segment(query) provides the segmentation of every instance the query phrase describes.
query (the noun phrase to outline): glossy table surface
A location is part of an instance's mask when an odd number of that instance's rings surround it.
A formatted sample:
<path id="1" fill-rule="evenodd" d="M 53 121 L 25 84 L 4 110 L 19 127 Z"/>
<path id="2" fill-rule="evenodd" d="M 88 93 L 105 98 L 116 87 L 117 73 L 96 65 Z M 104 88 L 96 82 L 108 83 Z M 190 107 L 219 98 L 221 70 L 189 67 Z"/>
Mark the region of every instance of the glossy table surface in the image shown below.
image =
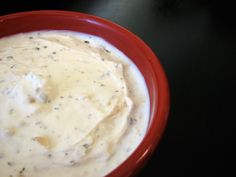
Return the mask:
<path id="1" fill-rule="evenodd" d="M 112 21 L 126 28 L 140 37 L 149 45 L 159 58 L 164 67 L 169 81 L 171 93 L 171 109 L 169 117 L 168 125 L 162 140 L 152 157 L 138 175 L 140 177 L 170 177 L 215 176 L 221 174 L 224 176 L 233 172 L 233 163 L 231 163 L 233 151 L 233 146 L 235 139 L 233 131 L 234 127 L 233 121 L 235 117 L 234 87 L 236 79 L 235 69 L 236 49 L 235 20 L 233 17 L 233 4 L 226 0 L 221 2 L 202 0 L 89 0 L 44 0 L 37 2 L 21 0 L 22 1 L 2 0 L 0 7 L 0 15 L 23 11 L 52 9 L 59 10 L 68 10 L 82 12 L 92 14 Z"/>

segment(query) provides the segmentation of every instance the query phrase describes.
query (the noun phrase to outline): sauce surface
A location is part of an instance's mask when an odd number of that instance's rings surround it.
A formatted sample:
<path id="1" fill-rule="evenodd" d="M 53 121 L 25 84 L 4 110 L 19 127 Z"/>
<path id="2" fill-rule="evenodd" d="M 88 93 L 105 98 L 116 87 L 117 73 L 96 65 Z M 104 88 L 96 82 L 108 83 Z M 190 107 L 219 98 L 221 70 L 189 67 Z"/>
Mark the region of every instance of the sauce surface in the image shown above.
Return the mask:
<path id="1" fill-rule="evenodd" d="M 64 177 L 74 177 L 83 176 L 90 177 L 107 175 L 132 153 L 144 137 L 149 122 L 149 96 L 143 77 L 134 64 L 120 51 L 102 39 L 91 35 L 66 31 L 37 31 L 39 32 L 23 33 L 0 39 L 0 157 L 0 176 L 13 177 L 49 177 L 53 176 Z"/>

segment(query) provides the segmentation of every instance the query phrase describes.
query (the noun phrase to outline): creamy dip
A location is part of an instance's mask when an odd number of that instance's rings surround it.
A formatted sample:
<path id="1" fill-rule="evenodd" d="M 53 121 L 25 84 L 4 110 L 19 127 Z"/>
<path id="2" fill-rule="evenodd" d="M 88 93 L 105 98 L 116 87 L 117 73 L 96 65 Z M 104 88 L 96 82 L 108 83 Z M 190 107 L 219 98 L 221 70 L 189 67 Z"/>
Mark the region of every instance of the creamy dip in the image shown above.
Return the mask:
<path id="1" fill-rule="evenodd" d="M 124 161 L 135 149 L 144 137 L 149 122 L 149 97 L 145 81 L 137 68 L 124 54 L 101 38 L 86 34 L 67 31 L 36 31 L 38 32 L 23 33 L 0 39 L 0 177 L 50 177 L 54 176 L 61 177 L 94 177 L 106 175 Z"/>

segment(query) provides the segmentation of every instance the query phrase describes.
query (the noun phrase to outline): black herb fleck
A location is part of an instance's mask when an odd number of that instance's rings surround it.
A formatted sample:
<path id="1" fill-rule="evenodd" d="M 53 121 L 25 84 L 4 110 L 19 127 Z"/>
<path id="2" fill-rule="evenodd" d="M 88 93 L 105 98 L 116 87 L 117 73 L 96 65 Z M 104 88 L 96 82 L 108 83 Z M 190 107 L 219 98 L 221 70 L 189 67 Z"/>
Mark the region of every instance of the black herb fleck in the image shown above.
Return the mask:
<path id="1" fill-rule="evenodd" d="M 31 37 L 30 35 L 29 39 L 33 39 L 32 35 Z"/>
<path id="2" fill-rule="evenodd" d="M 83 144 L 83 146 L 85 149 L 89 148 L 89 144 Z"/>
<path id="3" fill-rule="evenodd" d="M 19 172 L 21 175 L 25 170 L 24 166 Z"/>
<path id="4" fill-rule="evenodd" d="M 59 107 L 54 107 L 54 110 L 59 110 Z"/>
<path id="5" fill-rule="evenodd" d="M 40 96 L 39 94 L 40 98 L 43 102 L 43 103 L 47 103 L 48 101 L 48 97 L 44 94 L 40 94 Z"/>
<path id="6" fill-rule="evenodd" d="M 129 117 L 128 121 L 129 125 L 134 125 L 137 121 L 135 118 Z"/>
<path id="7" fill-rule="evenodd" d="M 51 53 L 55 55 L 57 53 L 55 51 Z"/>
<path id="8" fill-rule="evenodd" d="M 42 48 L 47 48 L 47 46 L 45 46 Z"/>
<path id="9" fill-rule="evenodd" d="M 8 167 L 9 166 L 13 166 L 13 163 L 11 162 L 7 162 Z"/>
<path id="10" fill-rule="evenodd" d="M 100 84 L 100 87 L 104 87 L 105 85 L 104 84 Z"/>
<path id="11" fill-rule="evenodd" d="M 107 53 L 111 53 L 110 52 L 108 49 L 104 48 L 104 49 Z"/>
<path id="12" fill-rule="evenodd" d="M 8 56 L 5 58 L 9 59 L 13 59 L 13 56 Z"/>
<path id="13" fill-rule="evenodd" d="M 119 90 L 115 90 L 116 93 L 120 91 Z"/>
<path id="14" fill-rule="evenodd" d="M 47 157 L 50 158 L 52 157 L 52 154 L 48 154 Z"/>
<path id="15" fill-rule="evenodd" d="M 85 39 L 84 43 L 89 44 L 90 42 L 86 40 Z"/>
<path id="16" fill-rule="evenodd" d="M 35 47 L 35 50 L 39 51 L 41 49 L 39 47 Z"/>
<path id="17" fill-rule="evenodd" d="M 73 161 L 72 159 L 69 163 L 72 165 L 76 164 L 75 163 L 74 159 Z"/>

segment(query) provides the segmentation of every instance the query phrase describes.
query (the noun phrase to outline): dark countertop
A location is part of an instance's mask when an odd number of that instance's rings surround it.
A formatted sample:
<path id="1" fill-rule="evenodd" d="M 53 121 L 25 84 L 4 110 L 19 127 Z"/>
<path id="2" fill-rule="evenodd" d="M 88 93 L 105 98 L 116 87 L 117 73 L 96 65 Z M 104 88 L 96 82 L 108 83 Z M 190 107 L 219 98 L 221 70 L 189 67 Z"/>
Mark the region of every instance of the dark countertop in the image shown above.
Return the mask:
<path id="1" fill-rule="evenodd" d="M 57 0 L 37 1 L 37 2 L 21 0 L 22 1 L 2 0 L 0 7 L 0 15 L 23 11 L 52 9 L 77 11 L 96 15 L 110 20 L 123 26 L 139 36 L 150 46 L 159 58 L 166 71 L 170 85 L 171 93 L 171 109 L 167 128 L 160 144 L 152 157 L 138 175 L 140 177 L 152 177 L 156 176 L 161 177 L 212 177 L 217 175 L 226 176 L 233 171 L 233 146 L 235 139 L 233 131 L 234 127 L 233 121 L 235 117 L 235 112 L 233 98 L 236 78 L 235 71 L 236 48 L 235 41 L 236 37 L 235 32 L 235 19 L 233 19 L 233 4 L 227 0 L 223 1 L 191 0 L 98 0 L 94 1 L 76 0 Z"/>

